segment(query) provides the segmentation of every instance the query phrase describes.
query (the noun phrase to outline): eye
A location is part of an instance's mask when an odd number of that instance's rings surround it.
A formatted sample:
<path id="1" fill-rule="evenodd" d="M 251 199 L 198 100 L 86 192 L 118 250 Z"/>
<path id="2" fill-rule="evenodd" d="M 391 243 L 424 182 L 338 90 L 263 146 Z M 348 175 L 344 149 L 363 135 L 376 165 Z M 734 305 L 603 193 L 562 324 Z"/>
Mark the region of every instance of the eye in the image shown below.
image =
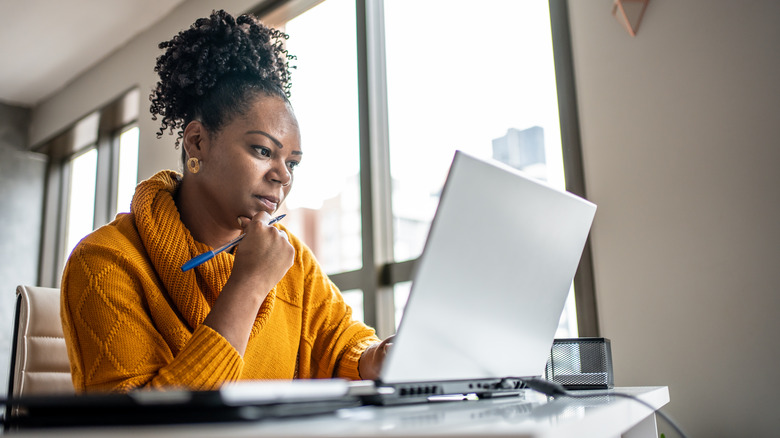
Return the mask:
<path id="1" fill-rule="evenodd" d="M 251 147 L 260 155 L 264 157 L 271 157 L 271 150 L 270 148 L 263 146 L 255 145 Z"/>
<path id="2" fill-rule="evenodd" d="M 292 171 L 296 169 L 300 164 L 299 162 L 295 161 L 291 161 L 287 163 L 288 167 L 291 171 Z"/>

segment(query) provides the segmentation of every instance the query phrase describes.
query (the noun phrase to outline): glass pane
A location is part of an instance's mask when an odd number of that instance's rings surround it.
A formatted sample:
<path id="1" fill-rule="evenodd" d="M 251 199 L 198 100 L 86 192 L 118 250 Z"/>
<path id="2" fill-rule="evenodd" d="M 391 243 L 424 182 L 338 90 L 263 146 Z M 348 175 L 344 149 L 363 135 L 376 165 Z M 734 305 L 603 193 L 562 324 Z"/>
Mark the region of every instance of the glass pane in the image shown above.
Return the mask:
<path id="1" fill-rule="evenodd" d="M 139 127 L 134 127 L 120 134 L 119 143 L 119 157 L 118 170 L 117 193 L 117 213 L 130 211 L 130 205 L 137 181 L 139 138 Z"/>
<path id="2" fill-rule="evenodd" d="M 565 188 L 564 180 L 548 0 L 484 0 L 477 5 L 449 0 L 393 0 L 384 3 L 385 13 L 391 174 L 393 190 L 394 256 L 396 261 L 410 260 L 420 256 L 455 149 L 477 156 L 497 159 L 560 188 Z M 562 326 L 570 327 L 571 313 L 567 309 Z"/>
<path id="3" fill-rule="evenodd" d="M 573 285 L 572 285 L 563 311 L 559 323 L 555 336 L 557 338 L 571 338 L 578 337 L 578 332 L 576 308 L 575 302 L 574 289 Z"/>
<path id="4" fill-rule="evenodd" d="M 81 239 L 93 230 L 94 222 L 95 197 L 97 164 L 97 151 L 94 147 L 70 160 L 70 178 L 67 211 L 65 259 L 67 259 L 75 246 Z"/>
<path id="5" fill-rule="evenodd" d="M 454 151 L 459 149 L 477 156 L 499 159 L 560 187 L 564 185 L 553 58 L 547 1 L 485 0 L 476 7 L 468 7 L 461 1 L 456 8 L 450 0 L 395 0 L 385 2 L 385 10 L 391 174 L 393 179 L 393 205 L 396 261 L 414 259 L 420 255 Z M 464 23 L 484 28 L 485 32 L 464 34 Z"/>
<path id="6" fill-rule="evenodd" d="M 342 295 L 344 299 L 345 303 L 351 307 L 353 312 L 353 319 L 357 321 L 364 322 L 363 299 L 363 291 L 358 289 L 352 289 L 354 290 L 342 291 Z"/>
<path id="7" fill-rule="evenodd" d="M 284 223 L 311 248 L 326 272 L 333 273 L 359 269 L 362 265 L 359 177 L 359 149 L 357 67 L 355 51 L 348 48 L 355 47 L 355 2 L 351 0 L 328 0 L 286 23 L 285 30 L 291 37 L 287 42 L 287 49 L 298 58 L 290 63 L 298 67 L 292 71 L 292 103 L 301 128 L 303 160 L 296 172 L 294 187 L 284 205 L 289 214 Z M 334 59 L 334 46 L 343 48 Z"/>
<path id="8" fill-rule="evenodd" d="M 412 283 L 411 281 L 407 281 L 394 284 L 394 302 L 395 328 L 398 329 L 410 292 Z"/>

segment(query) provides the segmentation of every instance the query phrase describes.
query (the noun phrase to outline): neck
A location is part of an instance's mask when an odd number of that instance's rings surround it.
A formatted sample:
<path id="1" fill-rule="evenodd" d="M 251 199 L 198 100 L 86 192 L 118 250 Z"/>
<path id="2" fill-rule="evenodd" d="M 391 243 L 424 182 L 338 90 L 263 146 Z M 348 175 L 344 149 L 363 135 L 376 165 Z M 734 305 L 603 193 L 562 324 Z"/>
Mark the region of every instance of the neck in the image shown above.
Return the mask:
<path id="1" fill-rule="evenodd" d="M 195 240 L 215 248 L 221 246 L 239 235 L 241 231 L 233 227 L 227 227 L 222 223 L 209 211 L 204 206 L 201 195 L 196 184 L 185 174 L 174 199 L 183 223 Z"/>

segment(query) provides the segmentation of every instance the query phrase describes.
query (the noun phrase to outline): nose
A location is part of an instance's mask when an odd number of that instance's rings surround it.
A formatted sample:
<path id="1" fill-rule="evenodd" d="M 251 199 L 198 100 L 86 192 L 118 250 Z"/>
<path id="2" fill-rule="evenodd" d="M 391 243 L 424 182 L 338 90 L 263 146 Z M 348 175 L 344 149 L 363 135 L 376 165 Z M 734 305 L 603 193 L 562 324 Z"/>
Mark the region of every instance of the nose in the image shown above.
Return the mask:
<path id="1" fill-rule="evenodd" d="M 270 171 L 269 177 L 271 181 L 279 183 L 284 187 L 288 186 L 291 183 L 292 177 L 291 173 L 287 167 L 286 163 L 282 160 L 274 160 L 272 166 L 271 173 Z"/>

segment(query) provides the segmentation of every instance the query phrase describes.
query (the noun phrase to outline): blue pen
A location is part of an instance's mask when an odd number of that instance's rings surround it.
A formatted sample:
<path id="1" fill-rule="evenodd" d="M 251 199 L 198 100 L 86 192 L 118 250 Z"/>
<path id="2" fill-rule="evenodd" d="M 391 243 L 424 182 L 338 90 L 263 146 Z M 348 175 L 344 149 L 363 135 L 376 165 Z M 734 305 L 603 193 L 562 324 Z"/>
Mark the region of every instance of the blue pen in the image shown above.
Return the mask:
<path id="1" fill-rule="evenodd" d="M 180 267 L 182 271 L 187 271 L 202 264 L 211 259 L 218 254 L 235 246 L 245 237 L 246 233 L 243 233 L 223 246 L 215 250 L 205 252 L 193 258 Z M 269 221 L 268 225 L 272 225 L 286 216 L 286 214 L 282 214 L 273 218 Z"/>

